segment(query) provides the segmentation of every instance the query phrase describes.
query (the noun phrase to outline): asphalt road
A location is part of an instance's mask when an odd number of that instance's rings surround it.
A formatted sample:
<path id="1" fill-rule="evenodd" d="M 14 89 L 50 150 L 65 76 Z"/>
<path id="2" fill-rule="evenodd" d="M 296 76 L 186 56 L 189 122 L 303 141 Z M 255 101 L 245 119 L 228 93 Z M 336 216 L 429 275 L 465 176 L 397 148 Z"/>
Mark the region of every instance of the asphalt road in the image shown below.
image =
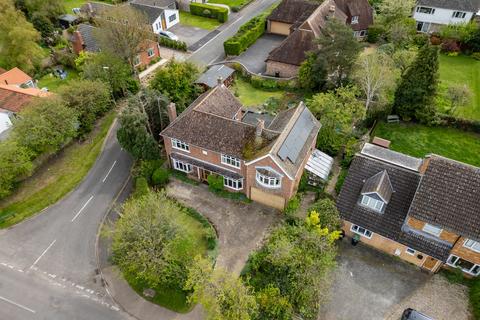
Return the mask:
<path id="1" fill-rule="evenodd" d="M 214 37 L 190 56 L 189 60 L 203 66 L 205 66 L 211 63 L 223 60 L 225 58 L 223 46 L 224 41 L 235 34 L 242 25 L 250 19 L 264 11 L 275 3 L 280 1 L 278 0 L 256 0 L 239 12 L 237 13 L 232 13 L 228 22 L 219 28 L 220 33 Z"/>
<path id="2" fill-rule="evenodd" d="M 132 159 L 119 145 L 116 139 L 117 123 L 107 138 L 104 149 L 91 170 L 82 183 L 73 191 L 60 201 L 34 217 L 8 229 L 0 231 L 0 320 L 29 319 L 83 319 L 87 320 L 102 319 L 128 319 L 127 315 L 120 311 L 110 299 L 102 285 L 96 270 L 95 243 L 99 224 L 127 180 L 132 163 Z"/>

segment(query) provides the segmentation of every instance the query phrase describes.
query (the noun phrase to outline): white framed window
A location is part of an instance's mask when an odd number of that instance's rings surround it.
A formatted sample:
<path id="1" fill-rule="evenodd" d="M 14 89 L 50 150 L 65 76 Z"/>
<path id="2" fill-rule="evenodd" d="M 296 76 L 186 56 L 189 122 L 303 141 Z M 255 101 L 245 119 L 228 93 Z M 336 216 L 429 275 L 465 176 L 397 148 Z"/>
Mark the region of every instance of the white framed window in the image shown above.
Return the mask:
<path id="1" fill-rule="evenodd" d="M 359 16 L 352 16 L 351 23 L 352 24 L 358 24 L 359 20 Z"/>
<path id="2" fill-rule="evenodd" d="M 265 187 L 274 189 L 276 188 L 280 188 L 281 184 L 281 181 L 279 177 L 274 177 L 265 175 L 261 173 L 257 170 L 256 173 L 256 181 L 261 185 Z"/>
<path id="3" fill-rule="evenodd" d="M 469 239 L 466 239 L 464 242 L 463 246 L 472 250 L 480 253 L 480 242 Z"/>
<path id="4" fill-rule="evenodd" d="M 189 164 L 179 160 L 173 159 L 172 158 L 173 165 L 175 170 L 181 171 L 187 173 L 193 172 L 192 171 L 192 166 Z"/>
<path id="5" fill-rule="evenodd" d="M 381 213 L 384 206 L 384 202 L 380 200 L 375 199 L 367 195 L 363 195 L 362 199 L 361 200 L 361 204 L 374 210 Z"/>
<path id="6" fill-rule="evenodd" d="M 458 11 L 454 11 L 452 15 L 453 18 L 461 19 L 465 18 L 466 14 L 466 12 Z"/>
<path id="7" fill-rule="evenodd" d="M 369 239 L 371 239 L 371 238 L 373 234 L 374 233 L 369 230 L 364 228 L 357 225 L 352 224 L 351 228 L 350 230 L 355 233 L 365 237 Z"/>
<path id="8" fill-rule="evenodd" d="M 431 14 L 433 15 L 435 13 L 435 9 L 434 8 L 424 7 L 419 6 L 418 8 L 417 6 L 416 12 L 426 14 Z"/>
<path id="9" fill-rule="evenodd" d="M 422 229 L 424 232 L 428 233 L 437 237 L 440 235 L 443 229 L 430 224 L 426 223 Z"/>
<path id="10" fill-rule="evenodd" d="M 361 30 L 360 33 L 360 37 L 362 37 L 366 36 L 366 30 Z"/>
<path id="11" fill-rule="evenodd" d="M 147 51 L 148 58 L 149 57 L 150 57 L 154 56 L 154 52 L 155 53 L 153 48 L 149 48 Z"/>
<path id="12" fill-rule="evenodd" d="M 405 252 L 408 254 L 413 256 L 414 254 L 415 256 L 416 251 L 414 249 L 407 247 Z"/>
<path id="13" fill-rule="evenodd" d="M 469 274 L 474 276 L 478 276 L 480 273 L 480 265 L 475 264 L 469 261 L 463 259 L 455 255 L 450 255 L 448 259 L 447 260 L 447 264 L 453 267 L 456 267 Z"/>
<path id="14" fill-rule="evenodd" d="M 134 65 L 136 66 L 140 64 L 141 63 L 140 56 L 138 55 L 134 57 Z"/>
<path id="15" fill-rule="evenodd" d="M 243 187 L 243 179 L 238 179 L 238 180 L 227 177 L 223 177 L 224 181 L 224 186 L 235 190 L 241 190 Z"/>
<path id="16" fill-rule="evenodd" d="M 169 19 L 169 22 L 172 22 L 176 20 L 176 15 L 174 14 L 172 15 L 170 15 L 168 19 Z"/>
<path id="17" fill-rule="evenodd" d="M 239 159 L 228 155 L 222 154 L 221 157 L 221 163 L 227 165 L 237 168 L 240 168 L 240 161 Z"/>
<path id="18" fill-rule="evenodd" d="M 171 139 L 173 148 L 189 152 L 189 146 L 188 144 L 177 139 Z"/>

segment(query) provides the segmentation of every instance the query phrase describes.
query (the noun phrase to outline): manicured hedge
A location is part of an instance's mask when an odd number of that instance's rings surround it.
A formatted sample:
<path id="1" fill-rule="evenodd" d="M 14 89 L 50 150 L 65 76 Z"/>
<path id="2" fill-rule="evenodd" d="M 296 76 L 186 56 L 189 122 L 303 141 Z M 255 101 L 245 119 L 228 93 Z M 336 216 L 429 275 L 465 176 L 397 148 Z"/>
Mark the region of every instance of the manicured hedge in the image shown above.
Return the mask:
<path id="1" fill-rule="evenodd" d="M 199 3 L 190 3 L 190 12 L 193 16 L 194 15 L 211 18 L 216 19 L 220 22 L 223 23 L 227 21 L 228 19 L 228 9 L 223 7 Z"/>
<path id="2" fill-rule="evenodd" d="M 175 49 L 186 52 L 187 50 L 187 45 L 186 43 L 182 41 L 178 41 L 170 39 L 163 37 L 159 37 L 159 44 L 166 47 Z"/>
<path id="3" fill-rule="evenodd" d="M 228 39 L 224 43 L 224 49 L 226 55 L 239 55 L 254 43 L 255 43 L 257 39 L 265 33 L 267 14 L 262 14 L 253 18 L 243 25 L 240 28 L 236 34 L 232 37 Z"/>

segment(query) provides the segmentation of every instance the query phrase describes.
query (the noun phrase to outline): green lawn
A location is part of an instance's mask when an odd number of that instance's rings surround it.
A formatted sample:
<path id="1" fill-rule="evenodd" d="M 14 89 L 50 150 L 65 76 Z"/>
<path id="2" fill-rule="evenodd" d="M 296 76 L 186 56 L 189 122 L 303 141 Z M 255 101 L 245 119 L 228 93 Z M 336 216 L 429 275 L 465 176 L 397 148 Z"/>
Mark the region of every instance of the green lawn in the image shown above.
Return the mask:
<path id="1" fill-rule="evenodd" d="M 60 87 L 64 85 L 68 84 L 69 81 L 75 80 L 79 78 L 79 74 L 78 71 L 71 69 L 65 69 L 67 72 L 67 78 L 63 80 L 55 76 L 51 73 L 44 76 L 38 80 L 38 87 L 41 88 L 46 87 L 52 92 L 57 92 L 59 88 Z"/>
<path id="2" fill-rule="evenodd" d="M 433 153 L 480 167 L 480 135 L 475 133 L 467 132 L 452 128 L 440 127 L 429 127 L 421 125 L 404 123 L 396 124 L 389 124 L 381 122 L 378 123 L 372 136 L 376 136 L 387 139 L 391 141 L 391 149 L 417 157 L 423 157 L 428 154 Z"/>
<path id="3" fill-rule="evenodd" d="M 189 13 L 184 11 L 180 11 L 180 23 L 183 25 L 197 27 L 203 29 L 209 30 L 213 30 L 222 24 L 218 21 L 219 20 L 199 16 L 193 15 Z"/>
<path id="4" fill-rule="evenodd" d="M 222 4 L 228 5 L 230 7 L 238 7 L 243 6 L 247 4 L 253 0 L 210 0 L 207 2 L 211 3 Z"/>
<path id="5" fill-rule="evenodd" d="M 88 2 L 88 0 L 63 0 L 65 8 L 67 13 L 72 14 L 73 14 L 72 11 L 73 8 L 79 8 L 84 4 Z"/>
<path id="6" fill-rule="evenodd" d="M 96 160 L 100 152 L 105 137 L 116 115 L 113 110 L 101 120 L 99 126 L 92 133 L 88 139 L 81 143 L 76 142 L 64 149 L 58 156 L 39 168 L 35 174 L 21 183 L 15 193 L 0 202 L 0 229 L 13 225 L 53 204 L 77 186 L 88 172 Z"/>
<path id="7" fill-rule="evenodd" d="M 456 84 L 464 84 L 468 85 L 472 93 L 472 100 L 470 105 L 458 109 L 458 116 L 470 119 L 480 120 L 480 61 L 474 59 L 470 57 L 462 55 L 454 57 L 441 54 L 440 57 L 440 94 L 446 94 L 446 91 L 449 85 Z"/>
<path id="8" fill-rule="evenodd" d="M 284 91 L 266 91 L 259 89 L 255 88 L 249 83 L 239 77 L 237 77 L 234 85 L 232 89 L 239 99 L 244 106 L 259 106 L 266 102 L 271 97 L 280 99 L 284 96 Z"/>

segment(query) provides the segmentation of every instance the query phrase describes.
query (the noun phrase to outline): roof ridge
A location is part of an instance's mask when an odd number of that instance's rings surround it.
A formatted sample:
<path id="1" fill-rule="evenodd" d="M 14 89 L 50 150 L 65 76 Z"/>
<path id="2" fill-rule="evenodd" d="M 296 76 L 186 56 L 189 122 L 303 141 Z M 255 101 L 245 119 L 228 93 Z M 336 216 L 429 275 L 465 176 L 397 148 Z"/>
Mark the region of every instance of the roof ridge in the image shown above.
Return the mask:
<path id="1" fill-rule="evenodd" d="M 193 111 L 205 114 L 216 117 L 220 118 L 224 120 L 232 121 L 232 122 L 236 123 L 253 127 L 255 127 L 254 125 L 244 122 L 232 119 L 212 113 L 200 110 L 198 110 L 194 109 Z"/>
<path id="2" fill-rule="evenodd" d="M 457 160 L 453 159 L 440 155 L 434 153 L 430 153 L 425 156 L 425 158 L 435 158 L 433 157 L 440 158 L 446 160 L 450 162 L 454 162 L 454 163 L 462 165 L 462 166 L 471 167 L 474 169 L 480 170 L 480 167 L 478 167 L 474 165 Z"/>
<path id="3" fill-rule="evenodd" d="M 421 176 L 418 170 L 409 169 L 408 167 L 403 166 L 396 164 L 390 162 L 376 157 L 361 153 L 361 151 L 355 154 L 355 157 L 360 157 L 374 161 L 375 161 L 389 165 L 398 169 L 413 173 L 415 173 Z"/>

